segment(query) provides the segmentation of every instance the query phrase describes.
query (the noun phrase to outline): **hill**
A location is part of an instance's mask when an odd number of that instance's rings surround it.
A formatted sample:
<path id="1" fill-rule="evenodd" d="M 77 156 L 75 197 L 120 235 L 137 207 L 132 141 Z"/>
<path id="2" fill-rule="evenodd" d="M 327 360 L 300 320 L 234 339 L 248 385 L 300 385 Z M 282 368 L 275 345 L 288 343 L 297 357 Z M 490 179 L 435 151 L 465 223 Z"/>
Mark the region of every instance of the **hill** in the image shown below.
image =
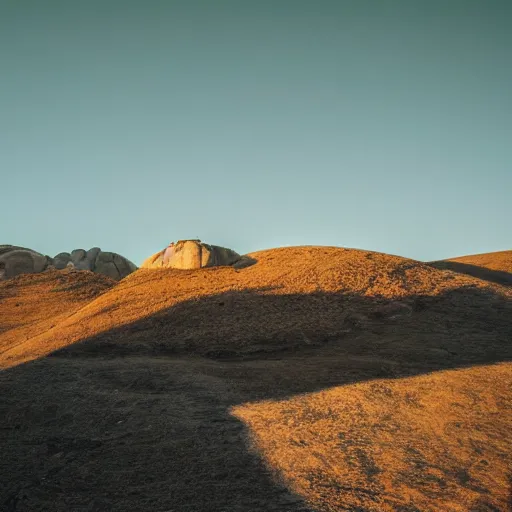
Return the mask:
<path id="1" fill-rule="evenodd" d="M 472 255 L 432 262 L 432 266 L 439 269 L 447 269 L 484 280 L 504 285 L 512 285 L 512 250 Z"/>
<path id="2" fill-rule="evenodd" d="M 447 298 L 453 315 L 453 292 L 473 288 L 472 299 L 477 305 L 485 305 L 493 288 L 482 283 L 453 273 L 440 272 L 418 261 L 373 252 L 323 247 L 300 247 L 277 249 L 251 254 L 258 264 L 242 270 L 229 267 L 216 267 L 202 271 L 164 270 L 138 270 L 116 286 L 61 322 L 51 331 L 43 332 L 5 353 L 0 364 L 34 358 L 66 346 L 75 353 L 83 351 L 90 353 L 112 351 L 119 353 L 192 353 L 215 357 L 265 352 L 317 343 L 343 335 L 379 316 L 379 309 L 398 307 L 402 316 L 408 316 L 409 310 L 419 309 L 434 298 L 437 305 Z"/>
<path id="3" fill-rule="evenodd" d="M 141 269 L 116 284 L 93 285 L 91 273 L 80 274 L 96 292 L 78 304 L 66 296 L 44 311 L 35 304 L 52 295 L 59 275 L 39 274 L 49 280 L 45 286 L 26 280 L 11 288 L 27 299 L 21 307 L 35 323 L 28 332 L 6 324 L 0 336 L 4 349 L 0 361 L 5 369 L 0 375 L 0 416 L 5 418 L 1 443 L 3 461 L 0 465 L 0 510 L 154 510 L 313 511 L 354 510 L 377 511 L 426 511 L 509 510 L 512 457 L 512 309 L 510 288 L 404 258 L 372 252 L 326 247 L 297 247 L 263 251 L 249 255 L 257 262 L 248 268 L 212 268 L 190 271 Z"/>
<path id="4" fill-rule="evenodd" d="M 35 274 L 22 274 L 8 280 L 0 281 L 0 303 L 1 307 L 0 326 L 0 354 L 43 332 L 51 330 L 60 322 L 75 312 L 115 284 L 114 280 L 106 276 L 84 271 L 80 272 L 65 270 L 61 271 L 52 270 L 41 273 Z"/>

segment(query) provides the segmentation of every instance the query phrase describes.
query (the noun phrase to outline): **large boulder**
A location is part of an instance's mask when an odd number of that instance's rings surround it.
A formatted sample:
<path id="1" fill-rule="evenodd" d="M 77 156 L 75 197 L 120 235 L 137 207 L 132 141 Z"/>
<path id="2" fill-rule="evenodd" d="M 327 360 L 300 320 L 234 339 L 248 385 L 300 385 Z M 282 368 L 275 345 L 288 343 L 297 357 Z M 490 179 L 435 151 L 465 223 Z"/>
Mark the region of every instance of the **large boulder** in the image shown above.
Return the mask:
<path id="1" fill-rule="evenodd" d="M 47 256 L 27 248 L 9 245 L 0 245 L 0 279 L 8 279 L 19 274 L 42 272 L 47 268 L 51 260 Z"/>
<path id="2" fill-rule="evenodd" d="M 64 252 L 56 255 L 53 259 L 53 266 L 57 269 L 61 270 L 66 268 L 67 264 L 71 261 L 71 257 L 70 253 Z"/>
<path id="3" fill-rule="evenodd" d="M 242 256 L 232 250 L 218 246 L 206 244 L 198 240 L 180 240 L 174 246 L 171 251 L 167 248 L 153 255 L 144 261 L 141 268 L 148 268 L 152 269 L 163 268 L 188 269 L 196 269 L 217 266 L 231 266 L 242 260 Z"/>

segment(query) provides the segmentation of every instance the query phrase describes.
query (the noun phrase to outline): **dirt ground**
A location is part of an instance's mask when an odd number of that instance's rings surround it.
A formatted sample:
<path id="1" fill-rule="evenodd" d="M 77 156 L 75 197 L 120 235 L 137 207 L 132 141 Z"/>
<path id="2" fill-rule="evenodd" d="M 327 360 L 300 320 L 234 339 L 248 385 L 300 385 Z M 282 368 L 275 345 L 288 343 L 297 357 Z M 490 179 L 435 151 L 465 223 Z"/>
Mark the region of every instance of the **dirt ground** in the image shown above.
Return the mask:
<path id="1" fill-rule="evenodd" d="M 117 284 L 99 280 L 95 274 L 70 272 L 24 276 L 0 283 L 0 419 L 0 511 L 339 511 L 511 511 L 512 505 L 512 308 L 510 287 L 393 256 L 333 248 L 288 248 L 255 253 L 256 264 L 243 270 L 225 268 L 194 271 L 139 271 Z"/>

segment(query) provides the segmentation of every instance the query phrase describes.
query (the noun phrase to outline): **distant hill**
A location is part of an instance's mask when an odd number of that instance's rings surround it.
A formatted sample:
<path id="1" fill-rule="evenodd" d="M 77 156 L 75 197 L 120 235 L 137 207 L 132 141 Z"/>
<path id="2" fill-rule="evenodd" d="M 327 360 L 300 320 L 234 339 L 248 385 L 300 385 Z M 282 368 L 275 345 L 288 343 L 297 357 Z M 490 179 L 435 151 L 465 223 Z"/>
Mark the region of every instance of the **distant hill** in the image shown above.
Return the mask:
<path id="1" fill-rule="evenodd" d="M 430 263 L 433 267 L 440 269 L 445 269 L 464 274 L 484 280 L 504 285 L 512 285 L 512 250 L 506 251 L 479 254 L 447 259 Z"/>
<path id="2" fill-rule="evenodd" d="M 371 512 L 509 510 L 512 475 L 512 288 L 451 270 L 447 267 L 374 252 L 330 247 L 294 247 L 267 250 L 248 255 L 255 263 L 247 268 L 217 267 L 194 270 L 140 269 L 119 282 L 88 271 L 53 271 L 21 276 L 0 283 L 0 408 L 1 425 L 0 510 L 101 510 L 252 511 L 323 512 L 338 510 L 363 510 Z M 507 272 L 505 255 L 497 267 L 484 267 L 490 272 Z"/>

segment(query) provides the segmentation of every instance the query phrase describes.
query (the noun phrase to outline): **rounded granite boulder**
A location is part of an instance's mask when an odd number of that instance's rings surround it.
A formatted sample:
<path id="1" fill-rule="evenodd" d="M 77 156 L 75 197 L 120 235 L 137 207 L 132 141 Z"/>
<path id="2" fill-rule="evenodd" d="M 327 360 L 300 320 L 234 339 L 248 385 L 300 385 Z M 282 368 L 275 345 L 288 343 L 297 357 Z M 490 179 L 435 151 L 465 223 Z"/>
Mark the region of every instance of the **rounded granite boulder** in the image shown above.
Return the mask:
<path id="1" fill-rule="evenodd" d="M 148 258 L 143 263 L 141 268 L 157 269 L 162 268 L 187 269 L 187 270 L 218 266 L 231 266 L 244 259 L 238 253 L 230 249 L 204 243 L 199 240 L 181 240 L 173 244 Z"/>

